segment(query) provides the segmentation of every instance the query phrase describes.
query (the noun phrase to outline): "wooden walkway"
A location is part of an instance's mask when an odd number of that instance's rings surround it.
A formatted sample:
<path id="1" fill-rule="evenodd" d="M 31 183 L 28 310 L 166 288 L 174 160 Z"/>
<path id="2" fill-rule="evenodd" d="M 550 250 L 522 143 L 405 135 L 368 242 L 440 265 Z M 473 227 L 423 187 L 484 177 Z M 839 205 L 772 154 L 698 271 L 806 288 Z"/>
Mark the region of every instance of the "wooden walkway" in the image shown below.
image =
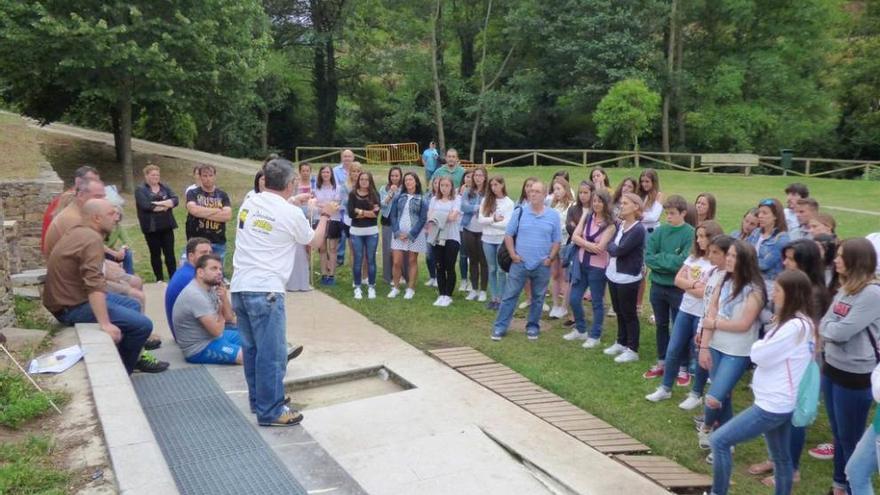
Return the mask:
<path id="1" fill-rule="evenodd" d="M 602 453 L 607 454 L 667 489 L 678 491 L 698 491 L 711 486 L 711 477 L 695 473 L 665 457 L 646 455 L 650 448 L 604 421 L 590 414 L 558 396 L 536 385 L 522 375 L 469 347 L 454 347 L 427 351 L 433 356 L 471 379 Z"/>

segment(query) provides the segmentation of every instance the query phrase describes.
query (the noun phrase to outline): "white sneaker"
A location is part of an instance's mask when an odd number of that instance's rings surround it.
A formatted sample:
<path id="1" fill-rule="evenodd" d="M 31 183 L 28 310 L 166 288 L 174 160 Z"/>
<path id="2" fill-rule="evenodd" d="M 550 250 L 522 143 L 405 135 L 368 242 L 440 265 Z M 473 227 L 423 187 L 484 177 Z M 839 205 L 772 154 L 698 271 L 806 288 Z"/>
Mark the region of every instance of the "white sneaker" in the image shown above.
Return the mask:
<path id="1" fill-rule="evenodd" d="M 386 296 L 389 298 L 395 298 L 399 295 L 400 291 L 397 287 L 392 287 L 392 288 L 388 295 Z"/>
<path id="2" fill-rule="evenodd" d="M 707 450 L 711 448 L 711 445 L 709 439 L 711 432 L 706 431 L 702 429 L 697 431 L 698 437 L 698 446 L 702 449 Z"/>
<path id="3" fill-rule="evenodd" d="M 550 306 L 548 304 L 544 303 L 542 307 L 543 312 L 549 312 L 550 310 Z"/>
<path id="4" fill-rule="evenodd" d="M 468 290 L 468 286 L 469 282 L 466 280 L 462 280 L 459 285 L 458 290 L 459 292 L 463 292 Z"/>
<path id="5" fill-rule="evenodd" d="M 438 296 L 438 298 L 434 301 L 433 306 L 440 306 L 443 304 L 441 304 L 444 299 L 444 296 Z"/>
<path id="6" fill-rule="evenodd" d="M 584 340 L 587 338 L 587 334 L 585 333 L 582 334 L 575 329 L 564 335 L 563 334 L 563 339 L 568 341 L 577 340 Z"/>
<path id="7" fill-rule="evenodd" d="M 363 278 L 361 281 L 361 285 L 369 285 L 369 281 L 368 278 Z"/>
<path id="8" fill-rule="evenodd" d="M 374 287 L 373 286 L 369 286 L 368 289 L 368 299 L 375 299 L 376 297 L 376 292 Z"/>
<path id="9" fill-rule="evenodd" d="M 450 296 L 441 296 L 443 300 L 442 299 L 441 304 L 438 305 L 441 307 L 447 307 L 452 304 L 453 300 Z"/>
<path id="10" fill-rule="evenodd" d="M 558 319 L 559 317 L 559 313 L 560 307 L 554 305 L 550 310 L 548 316 L 551 319 Z"/>
<path id="11" fill-rule="evenodd" d="M 467 282 L 466 291 L 474 290 L 474 289 L 470 281 L 468 279 Z"/>
<path id="12" fill-rule="evenodd" d="M 626 350 L 626 347 L 619 344 L 615 342 L 614 344 L 604 349 L 603 353 L 607 355 L 616 355 L 621 353 Z"/>
<path id="13" fill-rule="evenodd" d="M 519 304 L 518 307 L 520 309 L 525 309 L 529 307 L 530 303 L 530 301 L 528 300 Z"/>
<path id="14" fill-rule="evenodd" d="M 648 401 L 654 402 L 658 402 L 672 398 L 672 393 L 668 390 L 667 390 L 662 386 L 660 386 L 652 393 L 645 396 Z"/>
<path id="15" fill-rule="evenodd" d="M 701 405 L 702 403 L 702 398 L 692 393 L 688 394 L 687 398 L 678 405 L 678 407 L 684 410 L 691 410 Z"/>
<path id="16" fill-rule="evenodd" d="M 404 298 L 405 300 L 409 300 L 413 298 L 415 294 L 415 291 L 411 288 L 407 288 L 404 294 Z"/>
<path id="17" fill-rule="evenodd" d="M 487 300 L 487 295 L 486 291 L 479 291 L 477 300 L 480 302 L 486 302 Z"/>
<path id="18" fill-rule="evenodd" d="M 471 290 L 470 290 L 465 298 L 468 301 L 474 301 L 478 296 L 478 295 L 477 291 Z"/>
<path id="19" fill-rule="evenodd" d="M 426 287 L 435 287 L 437 286 L 437 282 L 435 278 L 429 278 L 429 279 L 425 284 Z"/>
<path id="20" fill-rule="evenodd" d="M 639 360 L 639 355 L 635 352 L 628 348 L 620 354 L 616 357 L 615 357 L 614 361 L 618 363 L 625 363 L 634 362 Z"/>
<path id="21" fill-rule="evenodd" d="M 354 299 L 359 300 L 361 300 L 363 298 L 362 291 L 361 287 L 355 287 L 354 290 Z"/>
<path id="22" fill-rule="evenodd" d="M 595 338 L 588 337 L 581 346 L 586 349 L 591 349 L 597 347 L 600 343 L 599 339 L 593 339 Z"/>

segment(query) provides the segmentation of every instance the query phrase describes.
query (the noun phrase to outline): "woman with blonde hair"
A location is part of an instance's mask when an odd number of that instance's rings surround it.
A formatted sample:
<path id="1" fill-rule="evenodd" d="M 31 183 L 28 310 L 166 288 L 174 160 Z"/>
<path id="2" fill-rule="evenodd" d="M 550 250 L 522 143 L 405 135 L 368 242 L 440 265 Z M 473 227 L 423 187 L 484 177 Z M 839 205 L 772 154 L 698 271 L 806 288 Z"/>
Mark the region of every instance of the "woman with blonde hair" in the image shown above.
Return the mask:
<path id="1" fill-rule="evenodd" d="M 552 319 L 564 318 L 568 314 L 567 303 L 567 297 L 569 286 L 567 281 L 566 270 L 561 259 L 562 249 L 559 255 L 551 262 L 551 297 L 552 305 L 548 316 Z M 569 208 L 574 204 L 574 200 L 570 185 L 566 179 L 560 175 L 553 180 L 551 188 L 550 207 L 559 213 L 561 233 L 561 245 L 564 246 L 569 243 L 569 234 L 565 224 Z"/>

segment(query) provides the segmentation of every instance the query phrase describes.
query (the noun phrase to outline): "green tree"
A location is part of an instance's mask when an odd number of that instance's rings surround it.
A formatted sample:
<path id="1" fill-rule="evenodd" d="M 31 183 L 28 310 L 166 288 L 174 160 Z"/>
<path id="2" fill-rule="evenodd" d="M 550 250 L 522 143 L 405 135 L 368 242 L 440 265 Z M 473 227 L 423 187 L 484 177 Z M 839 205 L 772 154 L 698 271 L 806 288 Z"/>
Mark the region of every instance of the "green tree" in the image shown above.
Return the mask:
<path id="1" fill-rule="evenodd" d="M 659 116 L 661 99 L 658 93 L 651 90 L 643 81 L 636 79 L 628 79 L 619 82 L 612 86 L 608 93 L 599 103 L 593 116 L 599 138 L 613 145 L 625 145 L 631 143 L 635 151 L 639 151 L 639 137 L 651 129 L 652 123 Z"/>
<path id="2" fill-rule="evenodd" d="M 181 0 L 147 1 L 48 0 L 43 2 L 3 2 L 0 6 L 0 76 L 4 81 L 4 93 L 24 113 L 45 122 L 56 120 L 79 101 L 88 99 L 90 107 L 109 115 L 115 139 L 117 158 L 123 167 L 125 190 L 132 190 L 131 140 L 134 107 L 159 103 L 177 111 L 199 116 L 200 140 L 210 131 L 216 132 L 229 124 L 229 112 L 236 102 L 252 102 L 253 87 L 262 70 L 262 59 L 269 42 L 266 17 L 257 0 L 218 0 L 191 2 Z"/>
<path id="3" fill-rule="evenodd" d="M 872 157 L 876 159 L 880 154 L 880 89 L 880 9 L 880 0 L 869 0 L 863 3 L 864 9 L 858 19 L 854 30 L 848 37 L 846 46 L 842 54 L 840 66 L 840 86 L 839 91 L 842 110 L 842 119 L 839 132 L 841 145 L 847 155 L 860 158 Z"/>

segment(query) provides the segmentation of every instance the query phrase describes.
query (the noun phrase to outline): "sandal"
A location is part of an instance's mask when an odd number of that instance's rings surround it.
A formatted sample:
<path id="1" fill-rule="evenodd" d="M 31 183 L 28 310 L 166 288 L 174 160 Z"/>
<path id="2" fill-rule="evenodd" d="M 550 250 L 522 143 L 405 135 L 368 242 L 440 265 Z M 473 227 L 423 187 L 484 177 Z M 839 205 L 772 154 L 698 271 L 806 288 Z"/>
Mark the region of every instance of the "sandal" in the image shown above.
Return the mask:
<path id="1" fill-rule="evenodd" d="M 761 482 L 764 485 L 771 488 L 775 487 L 775 477 L 771 475 L 762 479 Z M 793 473 L 792 483 L 796 483 L 800 482 L 800 474 L 798 470 Z"/>
<path id="2" fill-rule="evenodd" d="M 774 464 L 772 460 L 765 460 L 765 461 L 758 463 L 750 465 L 747 472 L 751 475 L 759 475 L 773 472 L 774 468 Z"/>

